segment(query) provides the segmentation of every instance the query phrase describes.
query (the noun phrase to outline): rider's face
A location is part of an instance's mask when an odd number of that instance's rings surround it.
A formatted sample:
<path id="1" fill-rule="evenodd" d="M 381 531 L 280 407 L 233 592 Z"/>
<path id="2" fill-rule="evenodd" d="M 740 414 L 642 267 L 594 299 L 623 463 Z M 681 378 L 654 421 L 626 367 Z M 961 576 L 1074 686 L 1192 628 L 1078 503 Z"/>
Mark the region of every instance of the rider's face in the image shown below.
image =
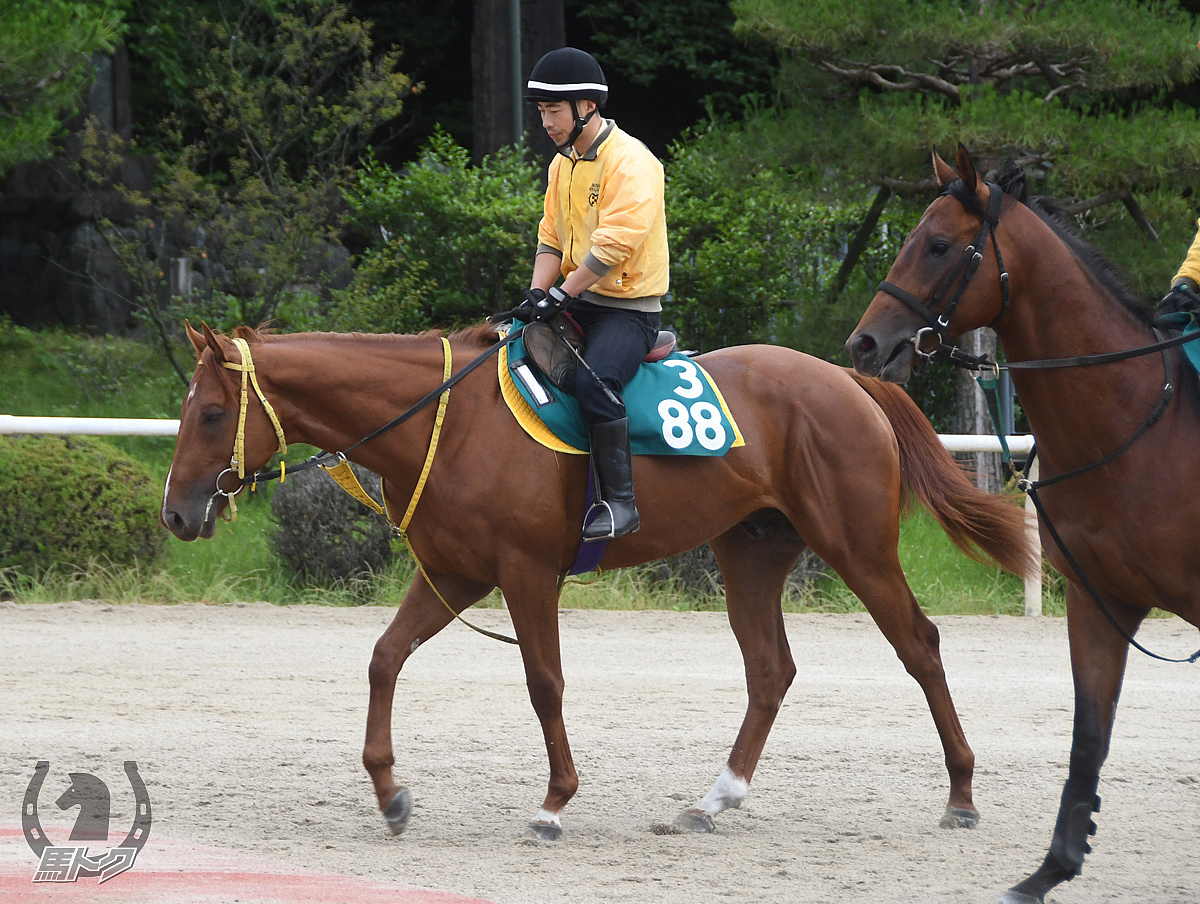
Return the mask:
<path id="1" fill-rule="evenodd" d="M 556 146 L 561 146 L 568 138 L 574 126 L 574 120 L 570 103 L 565 101 L 554 101 L 552 102 L 539 102 L 537 106 L 543 128 Z M 585 117 L 595 106 L 593 102 L 585 100 L 576 101 L 580 116 Z"/>

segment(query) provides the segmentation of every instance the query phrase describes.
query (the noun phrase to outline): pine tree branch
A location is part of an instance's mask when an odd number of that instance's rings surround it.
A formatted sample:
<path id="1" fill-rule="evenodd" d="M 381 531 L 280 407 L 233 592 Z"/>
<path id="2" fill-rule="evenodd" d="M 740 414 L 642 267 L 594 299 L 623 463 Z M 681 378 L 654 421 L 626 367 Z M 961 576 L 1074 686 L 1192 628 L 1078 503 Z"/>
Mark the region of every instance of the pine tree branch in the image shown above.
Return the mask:
<path id="1" fill-rule="evenodd" d="M 847 61 L 847 65 L 854 68 L 846 68 L 835 64 L 829 60 L 821 60 L 816 63 L 817 68 L 856 84 L 869 84 L 889 90 L 900 91 L 917 91 L 923 89 L 929 89 L 958 101 L 960 94 L 958 87 L 936 76 L 904 69 L 897 65 L 855 63 Z"/>
<path id="2" fill-rule="evenodd" d="M 35 84 L 25 89 L 6 93 L 0 93 L 0 106 L 8 117 L 14 117 L 18 114 L 15 106 L 17 102 L 22 101 L 34 96 L 51 85 L 63 80 L 70 74 L 70 70 L 64 68 L 42 78 Z"/>

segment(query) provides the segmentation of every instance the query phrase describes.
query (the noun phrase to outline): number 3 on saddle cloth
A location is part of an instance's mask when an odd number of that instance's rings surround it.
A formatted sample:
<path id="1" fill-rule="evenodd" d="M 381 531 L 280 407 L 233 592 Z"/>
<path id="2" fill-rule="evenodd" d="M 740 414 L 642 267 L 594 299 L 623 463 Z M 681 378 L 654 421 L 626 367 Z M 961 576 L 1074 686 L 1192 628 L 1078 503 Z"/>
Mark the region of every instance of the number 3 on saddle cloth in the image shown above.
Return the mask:
<path id="1" fill-rule="evenodd" d="M 682 352 L 672 351 L 660 360 L 645 360 L 623 393 L 629 427 L 631 452 L 635 455 L 687 455 L 720 456 L 745 442 L 716 384 L 704 369 Z M 587 455 L 590 449 L 589 432 L 574 396 L 546 376 L 553 373 L 557 381 L 573 389 L 572 379 L 593 379 L 572 353 L 550 330 L 561 329 L 582 355 L 584 338 L 570 321 L 559 315 L 553 324 L 530 324 L 523 335 L 499 351 L 498 372 L 503 398 L 522 428 L 537 442 L 561 453 Z M 595 569 L 605 543 L 581 543 L 580 555 L 568 573 L 577 574 Z M 588 480 L 589 506 L 593 488 Z"/>

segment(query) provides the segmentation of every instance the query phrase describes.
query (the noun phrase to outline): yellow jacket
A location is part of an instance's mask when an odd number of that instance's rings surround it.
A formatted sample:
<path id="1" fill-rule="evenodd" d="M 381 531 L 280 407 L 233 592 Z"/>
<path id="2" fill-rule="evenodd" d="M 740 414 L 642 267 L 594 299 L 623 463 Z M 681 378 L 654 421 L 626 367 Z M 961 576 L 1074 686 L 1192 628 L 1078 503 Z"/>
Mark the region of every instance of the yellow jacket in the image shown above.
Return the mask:
<path id="1" fill-rule="evenodd" d="M 606 120 L 593 146 L 583 155 L 557 153 L 549 167 L 543 217 L 538 229 L 538 251 L 559 254 L 564 277 L 583 265 L 603 276 L 582 296 L 594 302 L 643 311 L 658 311 L 669 284 L 669 260 L 664 205 L 664 177 L 661 163 L 642 143 Z"/>
<path id="2" fill-rule="evenodd" d="M 1200 221 L 1198 221 L 1198 232 L 1184 260 L 1172 282 L 1173 286 L 1182 280 L 1186 279 L 1194 289 L 1200 289 Z"/>

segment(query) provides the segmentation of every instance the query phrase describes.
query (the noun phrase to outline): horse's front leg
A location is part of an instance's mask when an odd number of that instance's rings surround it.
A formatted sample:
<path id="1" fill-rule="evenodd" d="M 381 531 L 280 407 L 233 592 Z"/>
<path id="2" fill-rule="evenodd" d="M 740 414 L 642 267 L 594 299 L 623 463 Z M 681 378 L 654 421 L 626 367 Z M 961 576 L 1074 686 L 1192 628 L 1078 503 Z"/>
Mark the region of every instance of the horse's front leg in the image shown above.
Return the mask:
<path id="1" fill-rule="evenodd" d="M 399 672 L 407 658 L 423 643 L 435 635 L 453 619 L 452 613 L 431 588 L 422 575 L 418 573 L 391 623 L 376 643 L 369 669 L 370 693 L 363 763 L 372 780 L 380 808 L 393 835 L 402 832 L 411 813 L 411 796 L 406 788 L 396 783 L 392 771 L 394 760 L 391 733 L 391 724 L 395 686 Z M 459 613 L 491 591 L 491 586 L 452 576 L 431 575 L 432 579 L 445 601 Z"/>
<path id="2" fill-rule="evenodd" d="M 508 562 L 510 578 L 501 582 L 522 655 L 530 700 L 541 725 L 547 750 L 550 772 L 548 788 L 542 806 L 528 827 L 526 837 L 549 841 L 557 840 L 562 834 L 560 813 L 578 789 L 578 779 L 569 748 L 562 714 L 563 682 L 557 615 L 558 597 L 557 576 L 550 565 L 523 556 L 510 558 Z"/>
<path id="3" fill-rule="evenodd" d="M 1044 895 L 1052 888 L 1079 875 L 1085 854 L 1091 851 L 1088 839 L 1097 829 L 1090 815 L 1099 810 L 1098 777 L 1108 749 L 1129 646 L 1076 583 L 1068 583 L 1066 593 L 1071 659 L 1075 693 L 1075 711 L 1069 769 L 1048 854 L 1038 870 L 1004 894 L 1001 904 L 1032 904 L 1044 901 Z M 1145 611 L 1105 601 L 1131 637 L 1145 616 Z"/>

